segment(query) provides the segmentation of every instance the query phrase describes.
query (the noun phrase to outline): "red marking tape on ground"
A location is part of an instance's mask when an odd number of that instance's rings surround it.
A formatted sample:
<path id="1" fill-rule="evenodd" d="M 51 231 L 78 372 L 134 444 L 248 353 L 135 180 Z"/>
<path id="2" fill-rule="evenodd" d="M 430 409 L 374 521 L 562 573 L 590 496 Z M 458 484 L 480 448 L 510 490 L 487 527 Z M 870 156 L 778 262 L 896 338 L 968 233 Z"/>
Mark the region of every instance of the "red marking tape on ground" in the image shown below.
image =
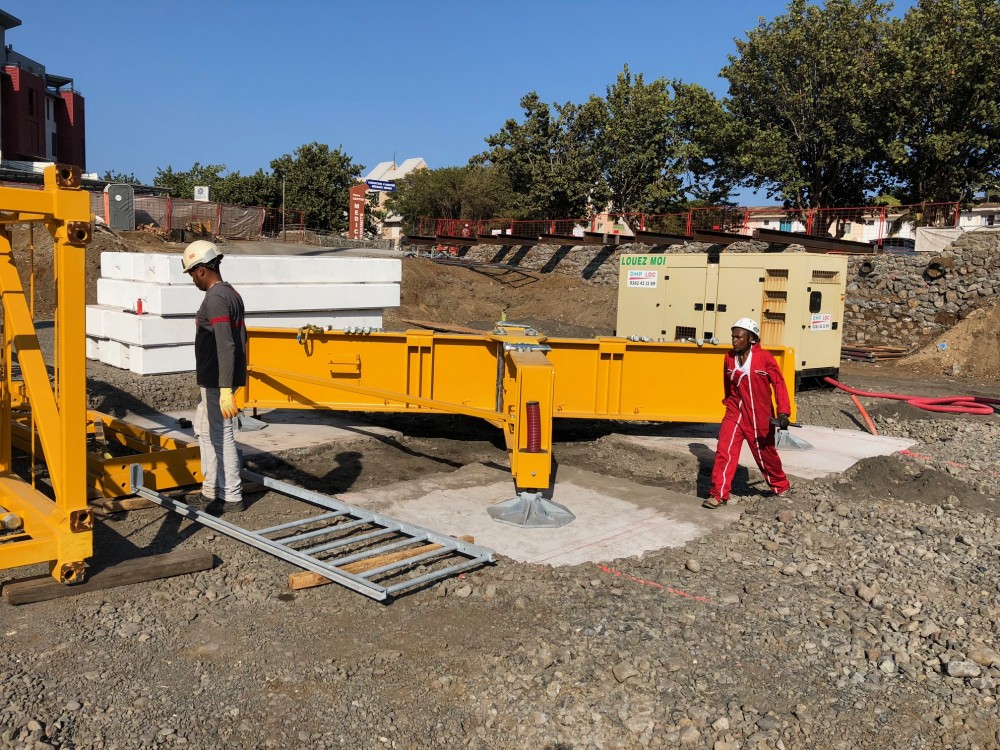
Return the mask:
<path id="1" fill-rule="evenodd" d="M 712 603 L 709 598 L 692 594 L 688 592 L 668 586 L 652 581 L 645 580 L 611 567 L 599 564 L 598 566 L 603 572 L 611 574 L 639 584 L 651 586 L 677 596 L 694 599 L 694 600 L 705 603 Z"/>
<path id="2" fill-rule="evenodd" d="M 927 460 L 932 460 L 932 456 L 925 454 L 918 453 L 911 451 L 908 449 L 903 449 L 898 452 L 902 455 L 904 455 Z"/>

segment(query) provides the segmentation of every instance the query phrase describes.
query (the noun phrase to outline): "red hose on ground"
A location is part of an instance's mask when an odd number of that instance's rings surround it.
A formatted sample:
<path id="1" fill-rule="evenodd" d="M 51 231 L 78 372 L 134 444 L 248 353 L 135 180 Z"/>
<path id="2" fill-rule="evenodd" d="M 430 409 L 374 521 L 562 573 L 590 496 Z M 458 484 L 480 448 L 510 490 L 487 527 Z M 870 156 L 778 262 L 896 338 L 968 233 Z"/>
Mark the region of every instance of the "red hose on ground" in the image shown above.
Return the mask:
<path id="1" fill-rule="evenodd" d="M 823 381 L 852 395 L 876 398 L 883 398 L 903 401 L 918 408 L 932 412 L 980 415 L 992 415 L 994 411 L 993 405 L 1000 405 L 1000 399 L 971 396 L 952 396 L 935 398 L 898 394 L 863 391 L 851 388 L 830 377 L 824 377 Z"/>

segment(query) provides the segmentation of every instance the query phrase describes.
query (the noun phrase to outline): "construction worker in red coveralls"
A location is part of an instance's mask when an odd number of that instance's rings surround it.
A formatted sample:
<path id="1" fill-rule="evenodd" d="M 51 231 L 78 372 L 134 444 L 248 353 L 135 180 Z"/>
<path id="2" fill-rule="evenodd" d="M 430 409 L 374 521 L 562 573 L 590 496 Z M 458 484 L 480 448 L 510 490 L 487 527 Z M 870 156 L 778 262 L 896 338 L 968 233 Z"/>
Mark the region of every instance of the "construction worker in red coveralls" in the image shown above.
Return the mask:
<path id="1" fill-rule="evenodd" d="M 195 357 L 197 382 L 201 396 L 195 419 L 195 430 L 198 436 L 204 480 L 200 494 L 187 500 L 187 504 L 215 515 L 243 511 L 245 507 L 240 474 L 240 457 L 235 438 L 238 410 L 235 404 L 234 390 L 244 386 L 247 380 L 245 310 L 242 298 L 234 288 L 222 279 L 220 267 L 224 253 L 213 243 L 203 239 L 192 243 L 185 249 L 182 261 L 184 271 L 205 295 L 196 317 Z"/>
<path id="2" fill-rule="evenodd" d="M 703 507 L 714 509 L 728 501 L 743 442 L 747 442 L 758 466 L 773 493 L 779 496 L 787 495 L 790 487 L 775 445 L 774 405 L 772 400 L 777 403 L 777 426 L 781 429 L 788 429 L 791 410 L 787 388 L 775 358 L 759 345 L 760 327 L 754 319 L 743 317 L 732 326 L 732 350 L 725 355 L 724 365 L 725 415 L 721 424 L 708 499 L 703 503 Z"/>

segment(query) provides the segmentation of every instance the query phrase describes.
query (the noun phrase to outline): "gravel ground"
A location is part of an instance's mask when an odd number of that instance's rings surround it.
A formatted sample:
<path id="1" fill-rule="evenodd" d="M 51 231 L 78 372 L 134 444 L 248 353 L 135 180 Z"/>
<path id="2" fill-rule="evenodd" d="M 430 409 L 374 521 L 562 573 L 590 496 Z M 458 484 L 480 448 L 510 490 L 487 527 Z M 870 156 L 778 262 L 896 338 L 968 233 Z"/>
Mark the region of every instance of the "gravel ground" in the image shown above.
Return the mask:
<path id="1" fill-rule="evenodd" d="M 1000 748 L 997 700 L 1000 695 L 1000 543 L 997 417 L 934 417 L 902 404 L 865 400 L 881 433 L 917 440 L 909 454 L 867 460 L 833 481 L 796 482 L 792 499 L 763 498 L 753 475 L 738 489 L 744 513 L 738 523 L 685 546 L 612 563 L 555 569 L 500 560 L 496 565 L 381 605 L 335 586 L 290 593 L 286 584 L 291 567 L 158 509 L 118 515 L 99 523 L 96 545 L 108 559 L 184 547 L 207 547 L 219 560 L 211 571 L 21 607 L 0 606 L 0 631 L 7 656 L 0 668 L 0 748 L 543 748 L 553 750 L 592 748 Z M 472 463 L 505 460 L 493 429 L 464 419 L 432 423 L 408 419 L 393 423 L 403 434 L 392 444 L 364 439 L 333 450 L 276 456 L 270 471 L 328 491 L 368 487 Z M 559 461 L 673 489 L 698 490 L 708 470 L 693 457 L 619 461 L 618 426 L 581 424 L 559 431 Z M 90 362 L 91 404 L 113 413 L 189 407 L 196 397 L 189 376 L 139 379 Z M 799 394 L 801 420 L 858 430 L 854 407 L 844 395 L 820 390 Z M 264 494 L 246 512 L 246 526 L 263 527 L 286 510 L 280 498 Z"/>

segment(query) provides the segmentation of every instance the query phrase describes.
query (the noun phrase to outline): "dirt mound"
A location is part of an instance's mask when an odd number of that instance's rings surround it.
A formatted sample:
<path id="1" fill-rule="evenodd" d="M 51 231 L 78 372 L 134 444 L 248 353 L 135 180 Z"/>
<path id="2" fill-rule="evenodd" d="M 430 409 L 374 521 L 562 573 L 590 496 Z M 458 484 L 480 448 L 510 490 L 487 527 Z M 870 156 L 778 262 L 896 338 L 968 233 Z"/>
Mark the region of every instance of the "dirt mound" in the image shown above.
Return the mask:
<path id="1" fill-rule="evenodd" d="M 393 331 L 407 328 L 406 319 L 465 325 L 486 331 L 505 312 L 509 321 L 529 323 L 550 336 L 586 336 L 611 335 L 615 327 L 617 291 L 614 287 L 593 285 L 578 277 L 505 268 L 438 263 L 424 258 L 404 258 L 400 308 L 385 311 L 385 327 Z"/>
<path id="2" fill-rule="evenodd" d="M 970 485 L 956 478 L 897 455 L 866 458 L 857 463 L 834 487 L 847 498 L 876 501 L 893 500 L 934 505 L 944 505 L 950 496 L 954 496 L 963 507 L 996 513 L 997 507 Z"/>
<path id="3" fill-rule="evenodd" d="M 20 278 L 26 292 L 30 291 L 32 261 L 34 266 L 34 307 L 36 320 L 51 319 L 55 305 L 56 289 L 53 277 L 53 244 L 51 236 L 42 225 L 17 224 L 11 228 L 12 247 L 17 264 Z M 106 251 L 134 251 L 132 244 L 107 229 L 97 229 L 93 239 L 85 250 L 86 304 L 96 304 L 96 281 L 100 276 L 100 255 Z"/>
<path id="4" fill-rule="evenodd" d="M 887 364 L 890 369 L 914 369 L 920 372 L 937 375 L 941 374 L 980 379 L 993 378 L 1000 367 L 1000 305 L 994 304 L 976 310 L 929 344 L 910 356 Z"/>

